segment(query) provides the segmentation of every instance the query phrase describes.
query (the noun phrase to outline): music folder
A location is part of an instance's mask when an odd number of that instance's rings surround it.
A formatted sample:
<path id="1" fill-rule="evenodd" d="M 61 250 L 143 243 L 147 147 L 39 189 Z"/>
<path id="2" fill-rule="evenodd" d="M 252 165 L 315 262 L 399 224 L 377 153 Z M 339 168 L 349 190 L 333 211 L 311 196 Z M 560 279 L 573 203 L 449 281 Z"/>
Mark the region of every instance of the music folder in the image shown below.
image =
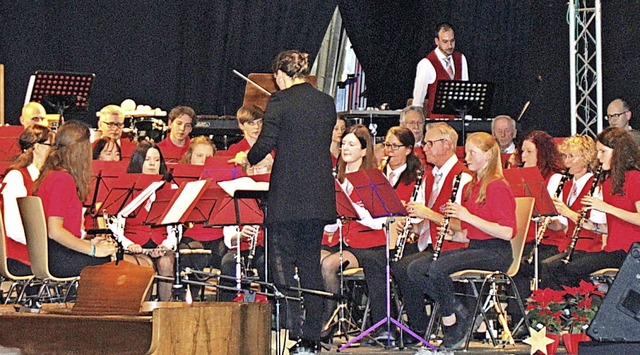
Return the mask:
<path id="1" fill-rule="evenodd" d="M 211 214 L 207 225 L 212 226 L 259 224 L 263 224 L 264 220 L 264 213 L 260 207 L 260 201 L 265 198 L 268 191 L 269 184 L 264 181 L 256 181 L 249 177 L 228 181 L 220 182 L 217 183 L 225 193 L 221 198 L 217 200 Z"/>
<path id="2" fill-rule="evenodd" d="M 338 217 L 343 219 L 347 219 L 358 220 L 362 218 L 357 211 L 354 203 L 349 197 L 346 193 L 337 179 L 335 179 L 336 209 Z"/>
<path id="3" fill-rule="evenodd" d="M 509 183 L 516 198 L 517 197 L 534 197 L 535 201 L 534 206 L 533 217 L 554 216 L 558 215 L 544 180 L 537 167 L 530 167 L 526 168 L 515 168 L 502 170 L 505 178 Z"/>
<path id="4" fill-rule="evenodd" d="M 354 192 L 358 195 L 364 206 L 369 212 L 373 218 L 396 216 L 406 216 L 406 209 L 396 194 L 394 189 L 389 183 L 386 177 L 377 169 L 368 169 L 346 174 L 346 177 L 354 187 Z"/>

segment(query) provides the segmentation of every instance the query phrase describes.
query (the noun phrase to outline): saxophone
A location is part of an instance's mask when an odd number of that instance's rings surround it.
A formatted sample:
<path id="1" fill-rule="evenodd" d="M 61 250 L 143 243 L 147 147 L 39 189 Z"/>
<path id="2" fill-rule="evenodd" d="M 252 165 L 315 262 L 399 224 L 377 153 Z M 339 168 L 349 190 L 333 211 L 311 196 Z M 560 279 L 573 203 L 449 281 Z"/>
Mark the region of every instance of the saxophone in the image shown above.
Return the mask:
<path id="1" fill-rule="evenodd" d="M 437 260 L 441 251 L 445 237 L 449 229 L 450 217 L 445 215 L 443 221 L 442 228 L 437 237 L 436 241 L 436 245 L 434 246 L 433 261 Z M 455 202 L 461 179 L 463 173 L 459 173 L 454 179 L 452 191 L 451 196 L 449 202 Z"/>
<path id="2" fill-rule="evenodd" d="M 588 210 L 586 208 L 582 207 L 579 213 L 579 217 L 577 221 L 571 237 L 571 241 L 569 247 L 564 251 L 565 255 L 562 259 L 563 264 L 568 264 L 571 260 L 574 251 L 578 240 L 579 239 L 583 221 L 587 218 L 587 214 Z M 589 191 L 589 196 L 593 196 L 594 193 L 598 185 L 599 180 L 603 174 L 602 165 L 600 164 L 597 169 L 594 175 L 591 187 Z"/>
<path id="3" fill-rule="evenodd" d="M 551 220 L 551 217 L 546 216 L 541 218 L 541 224 L 538 230 L 536 235 L 535 244 L 538 245 L 542 240 L 546 231 L 547 227 Z M 561 193 L 566 182 L 569 180 L 570 176 L 567 169 L 566 168 L 556 190 L 553 198 L 557 198 Z M 530 253 L 526 260 L 527 264 L 532 264 L 534 260 L 535 254 L 535 247 Z"/>
<path id="4" fill-rule="evenodd" d="M 396 252 L 392 260 L 393 262 L 397 262 L 402 258 L 404 250 L 407 240 L 411 233 L 410 232 L 411 224 L 410 219 L 407 215 L 405 222 L 402 232 L 398 237 L 396 244 Z M 418 170 L 416 180 L 413 191 L 411 197 L 411 202 L 415 202 L 417 197 L 422 180 L 423 175 L 424 171 L 424 166 Z"/>

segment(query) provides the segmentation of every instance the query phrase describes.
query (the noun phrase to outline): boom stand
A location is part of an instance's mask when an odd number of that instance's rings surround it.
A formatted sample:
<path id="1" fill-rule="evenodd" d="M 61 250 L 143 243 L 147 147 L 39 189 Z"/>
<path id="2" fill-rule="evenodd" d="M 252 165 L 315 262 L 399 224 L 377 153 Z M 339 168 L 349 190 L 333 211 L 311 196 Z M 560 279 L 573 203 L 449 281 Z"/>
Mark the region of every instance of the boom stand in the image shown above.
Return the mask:
<path id="1" fill-rule="evenodd" d="M 436 114 L 459 115 L 461 119 L 462 130 L 461 135 L 462 143 L 466 138 L 466 126 L 465 121 L 468 114 L 477 117 L 491 117 L 491 107 L 494 90 L 494 84 L 487 82 L 476 82 L 452 80 L 440 80 L 437 85 L 436 92 L 434 96 L 434 106 L 432 112 Z"/>
<path id="2" fill-rule="evenodd" d="M 394 221 L 393 216 L 406 215 L 406 209 L 396 195 L 395 191 L 381 171 L 375 169 L 371 169 L 347 174 L 347 179 L 354 185 L 354 190 L 361 199 L 362 202 L 373 218 L 387 217 L 384 226 L 386 241 L 386 250 L 385 254 L 386 268 L 386 316 L 382 319 L 359 335 L 349 341 L 339 348 L 340 352 L 348 347 L 384 324 L 386 324 L 387 334 L 387 348 L 392 347 L 391 340 L 391 325 L 392 323 L 415 338 L 423 341 L 423 339 L 399 321 L 391 317 L 390 252 L 389 254 L 390 240 L 390 224 Z M 423 342 L 432 349 L 436 351 L 436 347 L 425 341 Z"/>

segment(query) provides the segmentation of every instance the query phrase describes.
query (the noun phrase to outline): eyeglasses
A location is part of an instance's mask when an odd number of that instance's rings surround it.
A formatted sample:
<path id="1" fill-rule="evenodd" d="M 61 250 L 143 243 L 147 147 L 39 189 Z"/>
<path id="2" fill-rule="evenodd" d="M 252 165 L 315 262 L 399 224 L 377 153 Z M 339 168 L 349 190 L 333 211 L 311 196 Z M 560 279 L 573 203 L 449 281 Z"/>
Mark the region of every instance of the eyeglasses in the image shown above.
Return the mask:
<path id="1" fill-rule="evenodd" d="M 432 148 L 435 143 L 441 141 L 446 141 L 446 139 L 444 138 L 439 138 L 441 139 L 433 140 L 426 140 L 424 141 L 424 145 L 429 148 Z"/>
<path id="2" fill-rule="evenodd" d="M 622 112 L 609 115 L 607 115 L 604 117 L 607 121 L 611 119 L 620 117 L 620 116 L 629 112 L 629 110 L 627 110 Z"/>
<path id="3" fill-rule="evenodd" d="M 382 145 L 386 148 L 396 151 L 402 147 L 404 147 L 405 146 L 400 144 L 386 143 L 382 143 Z"/>
<path id="4" fill-rule="evenodd" d="M 253 127 L 257 126 L 261 126 L 263 125 L 263 121 L 261 120 L 253 120 L 255 121 L 251 121 L 244 123 L 247 125 Z"/>
<path id="5" fill-rule="evenodd" d="M 116 122 L 108 122 L 100 121 L 104 124 L 109 128 L 111 129 L 116 128 L 122 128 L 124 127 L 124 123 Z"/>

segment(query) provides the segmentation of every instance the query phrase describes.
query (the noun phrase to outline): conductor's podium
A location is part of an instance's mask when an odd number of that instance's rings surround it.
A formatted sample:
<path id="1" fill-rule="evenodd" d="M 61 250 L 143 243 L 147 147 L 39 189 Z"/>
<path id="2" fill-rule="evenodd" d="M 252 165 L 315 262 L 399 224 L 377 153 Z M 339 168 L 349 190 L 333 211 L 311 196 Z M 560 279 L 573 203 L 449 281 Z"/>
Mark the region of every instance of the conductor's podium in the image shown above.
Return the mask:
<path id="1" fill-rule="evenodd" d="M 40 314 L 18 313 L 11 307 L 6 306 L 0 314 L 0 346 L 18 348 L 25 354 L 63 353 L 102 354 L 108 353 L 116 354 L 265 354 L 270 352 L 270 308 L 269 304 L 249 303 L 197 303 L 191 304 L 172 302 L 151 304 L 152 311 L 146 309 L 150 304 L 142 301 L 139 292 L 127 292 L 133 277 L 128 269 L 141 267 L 122 262 L 117 267 L 112 263 L 83 270 L 75 306 L 65 309 L 63 305 L 45 305 Z M 134 293 L 137 301 L 137 314 L 131 314 L 131 304 L 129 295 Z M 145 280 L 145 288 L 150 284 Z M 101 288 L 96 288 L 96 280 Z M 90 291 L 87 286 L 94 286 Z"/>

